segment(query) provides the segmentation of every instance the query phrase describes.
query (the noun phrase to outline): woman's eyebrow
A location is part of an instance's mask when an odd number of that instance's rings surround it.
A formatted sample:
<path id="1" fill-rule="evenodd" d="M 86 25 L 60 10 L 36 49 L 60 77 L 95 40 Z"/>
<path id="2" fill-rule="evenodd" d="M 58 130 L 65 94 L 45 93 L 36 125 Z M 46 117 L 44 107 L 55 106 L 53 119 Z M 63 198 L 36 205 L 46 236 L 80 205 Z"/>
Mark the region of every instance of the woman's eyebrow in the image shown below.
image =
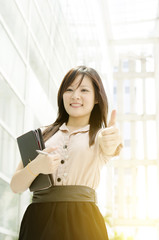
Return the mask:
<path id="1" fill-rule="evenodd" d="M 84 85 L 81 84 L 80 87 L 86 87 L 90 88 L 90 86 Z"/>

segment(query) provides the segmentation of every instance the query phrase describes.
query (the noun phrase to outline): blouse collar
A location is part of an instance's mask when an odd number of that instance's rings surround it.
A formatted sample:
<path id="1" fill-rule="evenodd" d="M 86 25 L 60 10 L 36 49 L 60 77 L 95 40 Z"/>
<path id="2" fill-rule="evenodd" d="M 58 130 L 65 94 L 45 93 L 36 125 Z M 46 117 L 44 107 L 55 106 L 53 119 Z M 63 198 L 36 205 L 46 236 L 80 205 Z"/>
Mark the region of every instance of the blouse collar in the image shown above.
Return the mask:
<path id="1" fill-rule="evenodd" d="M 83 127 L 73 131 L 72 133 L 85 132 L 89 131 L 90 127 L 90 124 L 87 125 Z M 68 130 L 66 123 L 63 123 L 60 127 L 59 129 L 62 131 L 66 131 L 69 132 L 69 128 Z"/>

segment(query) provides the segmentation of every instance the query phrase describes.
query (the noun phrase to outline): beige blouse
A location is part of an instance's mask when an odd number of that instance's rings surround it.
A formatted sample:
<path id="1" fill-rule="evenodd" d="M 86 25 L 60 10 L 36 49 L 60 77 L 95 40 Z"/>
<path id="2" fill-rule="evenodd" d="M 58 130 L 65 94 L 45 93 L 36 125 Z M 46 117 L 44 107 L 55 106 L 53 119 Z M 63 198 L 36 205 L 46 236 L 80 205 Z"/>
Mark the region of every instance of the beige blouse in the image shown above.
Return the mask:
<path id="1" fill-rule="evenodd" d="M 84 127 L 74 131 L 70 133 L 65 123 L 64 123 L 54 135 L 46 141 L 45 146 L 48 147 L 56 146 L 59 148 L 55 152 L 60 154 L 61 158 L 61 163 L 56 171 L 53 175 L 54 183 L 56 185 L 84 185 L 96 189 L 99 183 L 100 177 L 100 171 L 102 167 L 110 158 L 110 157 L 104 155 L 102 151 L 98 142 L 98 136 L 101 130 L 99 130 L 97 134 L 95 140 L 95 144 L 89 148 L 89 132 L 90 124 Z"/>

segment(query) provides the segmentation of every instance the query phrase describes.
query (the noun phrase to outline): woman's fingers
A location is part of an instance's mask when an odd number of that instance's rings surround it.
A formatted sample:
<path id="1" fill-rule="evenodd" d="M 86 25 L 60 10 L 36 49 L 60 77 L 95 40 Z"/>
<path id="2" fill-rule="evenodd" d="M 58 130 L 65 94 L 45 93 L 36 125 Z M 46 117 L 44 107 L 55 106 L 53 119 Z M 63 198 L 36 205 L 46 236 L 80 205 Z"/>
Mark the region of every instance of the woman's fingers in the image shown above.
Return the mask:
<path id="1" fill-rule="evenodd" d="M 108 127 L 114 126 L 116 123 L 116 117 L 117 113 L 115 109 L 111 112 L 110 122 L 109 120 Z"/>
<path id="2" fill-rule="evenodd" d="M 101 131 L 101 135 L 104 136 L 114 134 L 119 134 L 119 129 L 117 127 L 111 126 L 113 127 L 106 128 Z"/>
<path id="3" fill-rule="evenodd" d="M 119 137 L 119 135 L 115 134 L 111 134 L 113 135 L 107 135 L 102 137 L 102 139 L 105 143 L 105 141 L 109 141 L 113 140 L 117 141 Z"/>
<path id="4" fill-rule="evenodd" d="M 58 147 L 54 146 L 56 147 L 51 147 L 43 149 L 42 151 L 49 153 L 53 152 L 53 151 L 57 150 Z"/>
<path id="5" fill-rule="evenodd" d="M 61 158 L 59 154 L 55 154 L 51 157 L 52 159 L 53 160 L 60 160 Z M 50 155 L 49 154 L 49 156 L 50 156 Z"/>

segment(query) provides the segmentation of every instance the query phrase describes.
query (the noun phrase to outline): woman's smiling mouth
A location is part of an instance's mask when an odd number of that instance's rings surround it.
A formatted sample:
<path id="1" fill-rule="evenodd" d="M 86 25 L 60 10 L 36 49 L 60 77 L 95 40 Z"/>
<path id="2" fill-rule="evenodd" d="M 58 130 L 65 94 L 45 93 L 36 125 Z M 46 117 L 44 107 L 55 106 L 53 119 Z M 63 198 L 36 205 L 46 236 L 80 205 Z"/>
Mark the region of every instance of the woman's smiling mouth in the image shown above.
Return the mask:
<path id="1" fill-rule="evenodd" d="M 70 106 L 74 108 L 78 108 L 84 105 L 77 103 L 71 103 Z"/>

